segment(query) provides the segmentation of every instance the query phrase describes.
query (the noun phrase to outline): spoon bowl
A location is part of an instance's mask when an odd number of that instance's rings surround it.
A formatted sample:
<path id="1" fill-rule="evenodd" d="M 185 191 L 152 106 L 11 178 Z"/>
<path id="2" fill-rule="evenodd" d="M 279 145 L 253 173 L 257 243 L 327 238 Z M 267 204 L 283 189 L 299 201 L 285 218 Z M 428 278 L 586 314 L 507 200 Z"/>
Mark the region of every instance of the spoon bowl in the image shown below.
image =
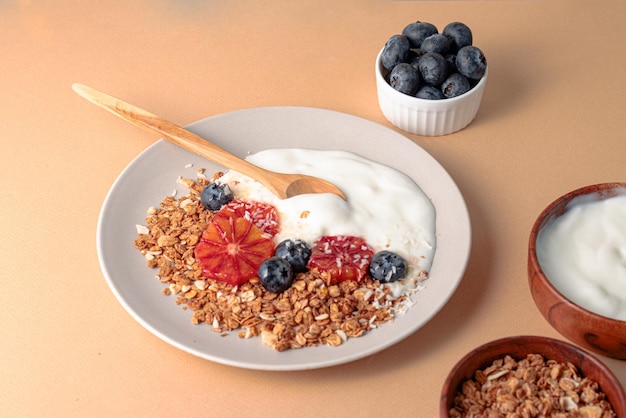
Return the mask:
<path id="1" fill-rule="evenodd" d="M 231 153 L 203 138 L 173 123 L 163 119 L 147 111 L 85 85 L 76 83 L 71 86 L 77 94 L 102 108 L 143 129 L 160 134 L 167 140 L 185 149 L 226 167 L 232 169 L 250 177 L 261 183 L 280 199 L 284 199 L 302 194 L 317 193 L 329 193 L 337 195 L 345 200 L 345 196 L 340 189 L 328 181 L 319 178 L 301 174 L 279 173 L 261 168 Z"/>

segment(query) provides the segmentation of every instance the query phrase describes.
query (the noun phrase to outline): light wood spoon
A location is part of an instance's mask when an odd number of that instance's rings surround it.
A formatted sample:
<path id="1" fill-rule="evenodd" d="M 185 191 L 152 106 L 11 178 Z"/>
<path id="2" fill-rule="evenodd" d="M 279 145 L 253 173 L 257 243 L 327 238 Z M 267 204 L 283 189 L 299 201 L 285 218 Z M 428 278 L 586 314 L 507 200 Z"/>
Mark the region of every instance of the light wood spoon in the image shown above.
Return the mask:
<path id="1" fill-rule="evenodd" d="M 320 178 L 299 174 L 287 174 L 270 171 L 259 167 L 225 150 L 197 135 L 175 124 L 128 103 L 82 84 L 74 83 L 72 87 L 74 91 L 84 98 L 118 116 L 146 130 L 163 135 L 165 139 L 185 149 L 226 167 L 235 170 L 256 180 L 265 186 L 279 198 L 283 199 L 302 194 L 315 193 L 330 193 L 338 195 L 345 200 L 345 195 L 333 184 Z"/>

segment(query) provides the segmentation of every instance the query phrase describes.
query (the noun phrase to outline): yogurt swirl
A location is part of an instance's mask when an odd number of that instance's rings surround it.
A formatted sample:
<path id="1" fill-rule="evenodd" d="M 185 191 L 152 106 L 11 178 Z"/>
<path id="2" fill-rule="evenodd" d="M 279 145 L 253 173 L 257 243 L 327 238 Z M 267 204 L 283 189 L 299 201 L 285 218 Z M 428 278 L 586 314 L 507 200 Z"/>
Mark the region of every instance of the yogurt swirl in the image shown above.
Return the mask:
<path id="1" fill-rule="evenodd" d="M 246 176 L 230 169 L 218 181 L 229 185 L 235 195 L 245 200 L 254 200 L 273 204 L 278 211 L 281 231 L 275 238 L 276 243 L 288 238 L 300 239 L 310 244 L 323 235 L 349 235 L 363 237 L 375 251 L 392 250 L 406 259 L 409 266 L 407 276 L 400 281 L 390 284 L 395 296 L 415 288 L 420 280 L 426 277 L 432 263 L 436 247 L 435 224 L 435 210 L 433 204 L 411 178 L 392 168 L 346 151 L 333 151 L 292 148 L 266 150 L 246 157 L 248 161 L 258 166 L 278 172 L 305 174 L 321 178 L 333 183 L 341 189 L 347 200 L 332 194 L 304 194 L 280 200 L 261 184 Z"/>

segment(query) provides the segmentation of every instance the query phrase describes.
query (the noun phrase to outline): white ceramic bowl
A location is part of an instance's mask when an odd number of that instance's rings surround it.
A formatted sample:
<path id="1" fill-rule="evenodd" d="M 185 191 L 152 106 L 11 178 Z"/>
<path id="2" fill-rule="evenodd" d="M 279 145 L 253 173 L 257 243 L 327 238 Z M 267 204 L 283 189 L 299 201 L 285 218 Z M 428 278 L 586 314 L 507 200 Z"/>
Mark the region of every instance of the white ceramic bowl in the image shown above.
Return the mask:
<path id="1" fill-rule="evenodd" d="M 465 94 L 450 99 L 430 100 L 413 97 L 395 90 L 385 79 L 386 70 L 382 65 L 381 60 L 382 48 L 377 57 L 375 67 L 376 81 L 379 104 L 384 116 L 395 126 L 410 133 L 426 136 L 438 136 L 450 134 L 458 131 L 469 125 L 475 117 L 479 109 L 488 75 L 488 69 L 478 84 Z"/>

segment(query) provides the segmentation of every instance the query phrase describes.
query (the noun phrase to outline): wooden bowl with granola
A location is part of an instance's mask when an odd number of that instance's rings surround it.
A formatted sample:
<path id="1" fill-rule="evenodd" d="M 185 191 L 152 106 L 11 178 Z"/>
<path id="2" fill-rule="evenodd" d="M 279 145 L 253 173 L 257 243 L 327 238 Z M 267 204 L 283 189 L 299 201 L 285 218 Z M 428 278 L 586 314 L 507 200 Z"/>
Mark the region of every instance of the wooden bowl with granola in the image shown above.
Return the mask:
<path id="1" fill-rule="evenodd" d="M 440 403 L 440 417 L 493 416 L 505 416 L 516 413 L 520 416 L 550 416 L 557 412 L 569 413 L 573 416 L 606 418 L 626 416 L 626 395 L 619 381 L 609 368 L 591 354 L 567 342 L 541 336 L 513 336 L 487 343 L 469 352 L 452 368 L 443 385 Z M 576 409 L 578 414 L 572 415 Z"/>

